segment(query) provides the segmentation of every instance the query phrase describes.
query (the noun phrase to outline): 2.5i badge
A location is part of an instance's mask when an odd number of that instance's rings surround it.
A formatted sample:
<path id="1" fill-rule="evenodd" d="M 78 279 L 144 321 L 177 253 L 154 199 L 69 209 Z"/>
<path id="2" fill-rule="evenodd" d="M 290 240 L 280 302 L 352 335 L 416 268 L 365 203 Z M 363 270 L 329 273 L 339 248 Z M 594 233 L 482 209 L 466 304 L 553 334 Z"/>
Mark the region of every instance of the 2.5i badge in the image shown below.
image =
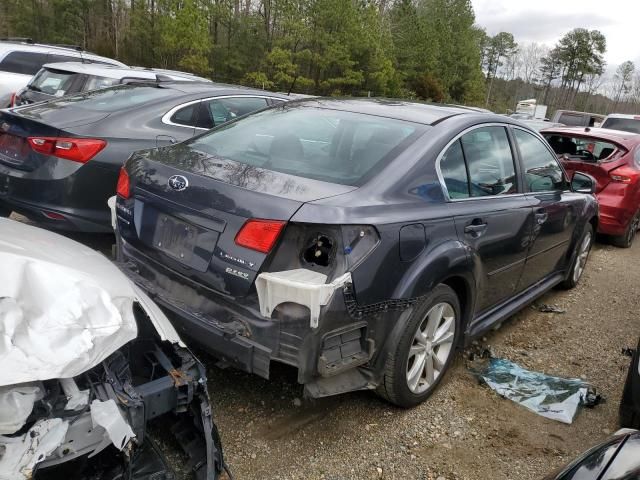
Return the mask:
<path id="1" fill-rule="evenodd" d="M 245 280 L 249 280 L 249 273 L 243 272 L 239 270 L 233 268 L 227 267 L 225 270 L 226 273 L 236 276 Z"/>

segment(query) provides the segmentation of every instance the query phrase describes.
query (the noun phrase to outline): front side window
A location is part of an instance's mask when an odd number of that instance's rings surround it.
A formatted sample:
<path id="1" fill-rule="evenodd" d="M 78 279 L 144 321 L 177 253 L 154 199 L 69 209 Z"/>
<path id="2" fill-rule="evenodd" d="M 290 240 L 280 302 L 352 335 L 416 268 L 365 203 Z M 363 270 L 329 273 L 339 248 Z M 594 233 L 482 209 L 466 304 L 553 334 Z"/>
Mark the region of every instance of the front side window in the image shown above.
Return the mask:
<path id="1" fill-rule="evenodd" d="M 516 139 L 520 152 L 524 170 L 525 182 L 529 191 L 534 192 L 539 192 L 563 190 L 567 189 L 568 187 L 563 171 L 559 165 L 557 160 L 542 141 L 537 137 L 530 133 L 519 129 L 514 129 Z"/>
<path id="2" fill-rule="evenodd" d="M 258 167 L 302 177 L 345 185 L 359 185 L 367 175 L 372 175 L 394 158 L 429 127 L 411 122 L 351 112 L 303 106 L 290 107 L 285 104 L 249 116 L 216 129 L 209 133 L 187 142 L 192 149 L 204 152 L 220 160 L 227 160 L 254 167 Z"/>
<path id="3" fill-rule="evenodd" d="M 45 53 L 26 52 L 20 51 L 15 51 L 7 54 L 0 62 L 0 71 L 29 75 L 34 75 L 41 69 L 44 63 L 47 63 L 47 54 Z"/>
<path id="4" fill-rule="evenodd" d="M 460 140 L 469 175 L 470 187 L 470 196 L 477 197 L 517 193 L 517 181 L 512 152 L 505 127 L 495 126 L 478 128 L 462 136 Z"/>

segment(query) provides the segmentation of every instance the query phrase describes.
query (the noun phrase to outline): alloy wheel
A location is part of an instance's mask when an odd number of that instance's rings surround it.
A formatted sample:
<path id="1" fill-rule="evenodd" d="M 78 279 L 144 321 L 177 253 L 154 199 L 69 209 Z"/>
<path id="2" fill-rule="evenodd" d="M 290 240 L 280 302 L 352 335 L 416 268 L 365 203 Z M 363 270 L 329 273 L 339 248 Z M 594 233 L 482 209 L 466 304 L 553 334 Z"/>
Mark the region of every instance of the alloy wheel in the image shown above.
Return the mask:
<path id="1" fill-rule="evenodd" d="M 448 303 L 442 302 L 433 306 L 419 325 L 415 333 L 410 347 L 407 361 L 406 376 L 407 385 L 410 391 L 415 394 L 421 394 L 427 390 L 443 372 L 448 359 L 453 351 L 453 343 L 455 338 L 456 320 L 454 308 Z"/>
<path id="2" fill-rule="evenodd" d="M 586 264 L 590 252 L 592 237 L 592 235 L 589 231 L 584 237 L 581 244 L 578 252 L 574 269 L 573 274 L 573 279 L 574 283 L 577 283 L 581 276 L 585 268 Z"/>
<path id="3" fill-rule="evenodd" d="M 640 214 L 636 214 L 631 221 L 631 223 L 628 228 L 627 235 L 627 244 L 630 245 L 632 244 L 637 231 L 640 225 Z"/>

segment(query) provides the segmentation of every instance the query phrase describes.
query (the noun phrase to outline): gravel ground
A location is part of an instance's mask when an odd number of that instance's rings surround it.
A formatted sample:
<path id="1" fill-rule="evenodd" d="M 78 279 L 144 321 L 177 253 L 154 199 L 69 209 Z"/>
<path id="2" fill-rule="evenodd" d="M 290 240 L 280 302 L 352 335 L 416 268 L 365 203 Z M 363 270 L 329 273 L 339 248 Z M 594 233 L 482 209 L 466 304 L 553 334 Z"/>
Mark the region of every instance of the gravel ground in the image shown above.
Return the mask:
<path id="1" fill-rule="evenodd" d="M 229 369 L 220 370 L 210 356 L 197 352 L 208 368 L 210 390 L 227 460 L 236 480 L 255 479 L 470 479 L 540 479 L 617 429 L 617 410 L 629 359 L 621 353 L 622 348 L 635 346 L 640 330 L 637 313 L 640 308 L 640 270 L 634 269 L 640 250 L 640 240 L 629 250 L 599 244 L 595 246 L 580 285 L 573 292 L 551 291 L 537 302 L 556 305 L 567 311 L 563 314 L 542 313 L 529 307 L 513 317 L 499 329 L 486 335 L 481 341 L 497 355 L 514 361 L 527 368 L 559 376 L 583 378 L 594 385 L 606 399 L 605 403 L 580 412 L 571 426 L 540 417 L 511 402 L 500 398 L 468 373 L 463 355 L 459 355 L 440 387 L 425 404 L 410 410 L 401 410 L 390 406 L 370 392 L 359 392 L 315 401 L 301 399 L 302 389 L 295 381 L 295 371 L 275 364 L 270 381 Z M 107 253 L 113 240 L 108 236 L 71 236 Z"/>

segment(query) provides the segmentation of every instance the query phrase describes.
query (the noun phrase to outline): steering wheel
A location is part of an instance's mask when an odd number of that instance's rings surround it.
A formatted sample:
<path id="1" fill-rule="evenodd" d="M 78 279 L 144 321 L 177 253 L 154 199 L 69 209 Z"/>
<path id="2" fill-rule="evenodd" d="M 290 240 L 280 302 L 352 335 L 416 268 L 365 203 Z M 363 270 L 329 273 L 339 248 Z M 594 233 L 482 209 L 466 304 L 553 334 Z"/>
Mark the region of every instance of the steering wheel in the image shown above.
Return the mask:
<path id="1" fill-rule="evenodd" d="M 577 156 L 583 157 L 587 160 L 594 161 L 596 160 L 596 158 L 593 154 L 593 153 L 588 150 L 577 150 L 576 153 Z"/>

